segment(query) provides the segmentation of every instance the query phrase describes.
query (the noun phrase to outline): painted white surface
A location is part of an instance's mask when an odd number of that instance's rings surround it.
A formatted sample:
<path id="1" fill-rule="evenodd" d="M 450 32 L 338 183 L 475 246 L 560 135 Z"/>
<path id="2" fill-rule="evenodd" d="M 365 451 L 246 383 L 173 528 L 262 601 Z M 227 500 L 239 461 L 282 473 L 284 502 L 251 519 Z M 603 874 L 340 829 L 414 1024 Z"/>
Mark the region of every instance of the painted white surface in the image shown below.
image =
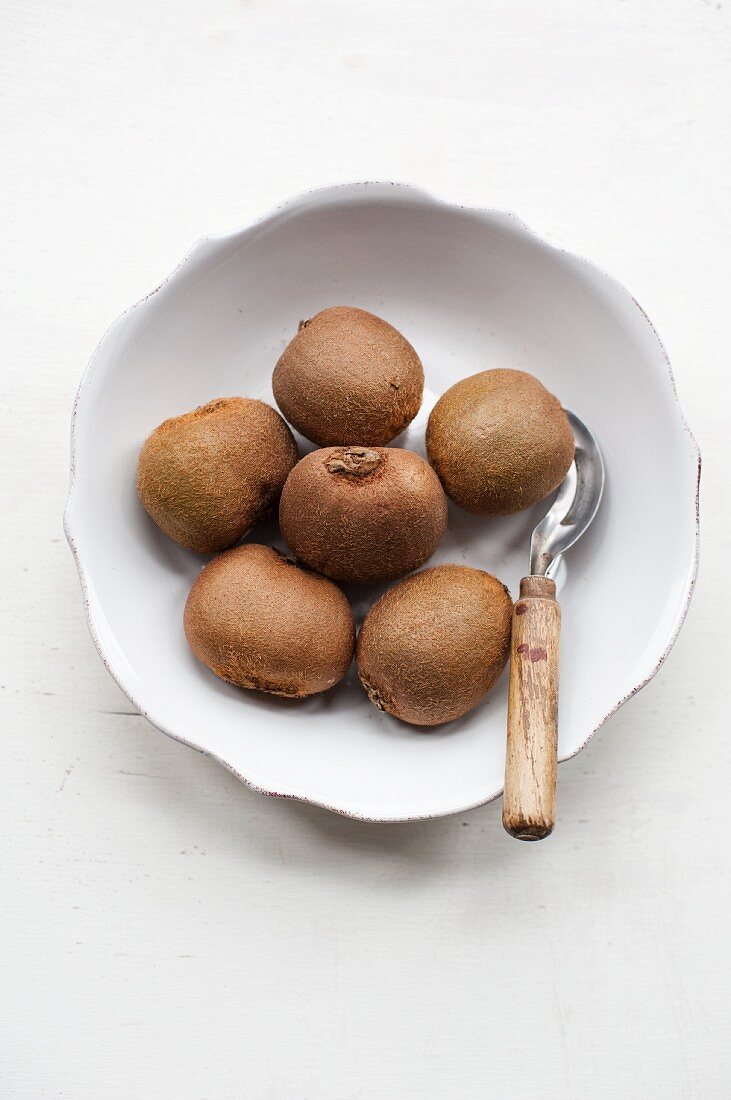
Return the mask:
<path id="1" fill-rule="evenodd" d="M 471 1096 L 726 1098 L 731 1078 L 729 1047 L 728 679 L 724 655 L 730 545 L 727 490 L 729 217 L 731 46 L 728 4 L 688 0 L 415 3 L 139 2 L 10 3 L 3 6 L 0 41 L 2 82 L 2 475 L 4 491 L 0 652 L 2 728 L 0 968 L 0 1095 L 16 1099 L 174 1096 L 176 1100 L 438 1098 Z M 68 416 L 78 377 L 103 328 L 127 303 L 154 286 L 198 235 L 237 226 L 288 194 L 319 183 L 359 177 L 407 178 L 461 202 L 515 209 L 535 229 L 616 274 L 648 309 L 671 353 L 683 405 L 704 452 L 702 565 L 698 591 L 679 643 L 657 679 L 560 772 L 560 831 L 544 845 L 519 845 L 502 836 L 498 803 L 468 815 L 415 826 L 369 826 L 249 793 L 217 765 L 150 730 L 108 678 L 87 635 L 74 567 L 59 525 L 65 497 Z"/>

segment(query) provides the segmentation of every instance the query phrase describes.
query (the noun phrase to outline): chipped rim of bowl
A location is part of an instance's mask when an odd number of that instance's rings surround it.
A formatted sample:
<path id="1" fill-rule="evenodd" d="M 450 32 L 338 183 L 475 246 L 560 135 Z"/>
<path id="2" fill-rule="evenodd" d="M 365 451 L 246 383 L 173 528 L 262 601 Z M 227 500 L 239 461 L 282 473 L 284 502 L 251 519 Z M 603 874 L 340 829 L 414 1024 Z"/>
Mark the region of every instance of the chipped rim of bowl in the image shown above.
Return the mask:
<path id="1" fill-rule="evenodd" d="M 451 209 L 462 210 L 486 219 L 505 220 L 544 248 L 577 261 L 628 296 L 649 327 L 661 351 L 680 421 L 689 439 L 696 463 L 696 484 L 694 500 L 694 547 L 686 584 L 685 597 L 665 646 L 650 671 L 612 706 L 575 749 L 559 758 L 559 764 L 578 755 L 609 718 L 651 681 L 660 669 L 674 646 L 686 617 L 694 591 L 699 563 L 700 527 L 699 502 L 702 459 L 698 443 L 684 415 L 668 353 L 652 321 L 639 303 L 623 285 L 592 261 L 553 244 L 527 226 L 519 216 L 511 212 L 451 202 L 423 188 L 406 182 L 373 180 L 348 182 L 308 189 L 278 204 L 257 218 L 233 230 L 199 238 L 168 275 L 153 289 L 122 312 L 103 334 L 84 371 L 74 399 L 71 426 L 70 484 L 63 520 L 64 531 L 77 567 L 87 623 L 93 642 L 106 669 L 132 704 L 149 723 L 172 739 L 209 756 L 252 790 L 263 795 L 307 803 L 356 820 L 383 824 L 430 820 L 468 811 L 491 802 L 503 793 L 503 785 L 499 786 L 478 800 L 430 812 L 395 816 L 369 816 L 340 805 L 334 805 L 304 794 L 263 787 L 216 754 L 184 738 L 148 712 L 138 703 L 109 658 L 94 621 L 85 569 L 74 538 L 72 512 L 76 479 L 77 424 L 79 401 L 104 344 L 132 313 L 170 283 L 202 248 L 231 240 L 288 213 L 305 208 L 314 201 L 334 199 L 339 201 L 365 194 L 372 196 L 396 196 L 402 200 L 415 199 Z"/>

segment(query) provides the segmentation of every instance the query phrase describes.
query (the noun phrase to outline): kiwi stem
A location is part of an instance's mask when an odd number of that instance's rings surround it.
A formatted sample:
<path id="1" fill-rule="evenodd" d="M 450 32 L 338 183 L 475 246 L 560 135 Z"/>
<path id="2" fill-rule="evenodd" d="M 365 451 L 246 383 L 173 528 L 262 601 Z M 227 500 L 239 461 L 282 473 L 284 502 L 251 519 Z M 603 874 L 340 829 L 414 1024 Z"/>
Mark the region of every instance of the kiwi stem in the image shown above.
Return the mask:
<path id="1" fill-rule="evenodd" d="M 333 452 L 326 461 L 326 467 L 330 472 L 347 474 L 352 476 L 363 477 L 367 476 L 377 469 L 381 462 L 381 458 L 375 450 L 359 447 L 339 448 Z"/>

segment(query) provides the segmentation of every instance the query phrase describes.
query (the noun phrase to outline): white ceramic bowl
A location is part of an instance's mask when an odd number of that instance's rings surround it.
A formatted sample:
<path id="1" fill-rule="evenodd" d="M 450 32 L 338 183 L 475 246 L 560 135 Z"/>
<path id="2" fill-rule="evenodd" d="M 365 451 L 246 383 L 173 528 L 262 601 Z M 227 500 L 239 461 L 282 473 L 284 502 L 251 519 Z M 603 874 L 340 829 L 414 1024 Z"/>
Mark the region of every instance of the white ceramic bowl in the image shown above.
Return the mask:
<path id="1" fill-rule="evenodd" d="M 457 379 L 490 367 L 514 367 L 534 373 L 591 427 L 604 451 L 608 491 L 589 534 L 567 555 L 558 576 L 563 617 L 559 752 L 563 760 L 577 752 L 613 711 L 650 679 L 674 643 L 690 598 L 696 569 L 698 450 L 681 413 L 666 355 L 648 319 L 627 291 L 588 263 L 548 246 L 512 216 L 448 205 L 408 186 L 362 184 L 315 191 L 289 202 L 247 229 L 199 242 L 162 286 L 127 311 L 107 332 L 91 361 L 78 392 L 72 431 L 72 483 L 65 528 L 77 560 L 92 636 L 109 671 L 137 708 L 160 730 L 215 757 L 258 791 L 310 801 L 365 820 L 393 821 L 443 815 L 483 804 L 500 793 L 503 779 L 507 676 L 474 713 L 426 734 L 376 711 L 359 688 L 354 668 L 339 688 L 301 703 L 245 692 L 220 681 L 192 658 L 182 631 L 183 601 L 204 560 L 169 541 L 144 514 L 135 492 L 135 463 L 140 444 L 159 422 L 220 396 L 249 395 L 272 402 L 272 367 L 300 320 L 332 304 L 354 304 L 381 315 L 403 331 L 422 357 L 428 382 L 423 410 L 398 442 L 422 453 L 426 416 L 437 397 Z M 512 517 L 486 520 L 450 507 L 449 530 L 431 564 L 456 561 L 493 571 L 515 592 L 527 570 L 530 532 L 546 505 Z M 350 591 L 359 620 L 379 590 Z M 280 542 L 272 523 L 253 532 L 252 541 Z"/>

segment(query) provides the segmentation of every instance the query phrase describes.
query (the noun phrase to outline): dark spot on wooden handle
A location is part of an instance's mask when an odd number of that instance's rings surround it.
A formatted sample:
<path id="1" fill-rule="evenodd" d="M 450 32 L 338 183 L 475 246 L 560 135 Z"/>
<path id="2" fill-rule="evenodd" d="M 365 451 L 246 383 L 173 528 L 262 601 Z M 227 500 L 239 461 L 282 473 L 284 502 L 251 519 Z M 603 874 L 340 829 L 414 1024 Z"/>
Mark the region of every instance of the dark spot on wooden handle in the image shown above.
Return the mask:
<path id="1" fill-rule="evenodd" d="M 535 662 L 547 659 L 547 652 L 545 648 L 541 647 L 534 647 L 529 650 L 529 655 L 532 662 Z"/>
<path id="2" fill-rule="evenodd" d="M 517 646 L 517 652 L 521 654 L 525 654 L 529 652 L 529 648 L 528 644 L 524 643 Z"/>
<path id="3" fill-rule="evenodd" d="M 528 610 L 528 605 L 522 603 L 517 604 L 515 609 L 516 615 L 521 615 L 525 614 Z"/>

